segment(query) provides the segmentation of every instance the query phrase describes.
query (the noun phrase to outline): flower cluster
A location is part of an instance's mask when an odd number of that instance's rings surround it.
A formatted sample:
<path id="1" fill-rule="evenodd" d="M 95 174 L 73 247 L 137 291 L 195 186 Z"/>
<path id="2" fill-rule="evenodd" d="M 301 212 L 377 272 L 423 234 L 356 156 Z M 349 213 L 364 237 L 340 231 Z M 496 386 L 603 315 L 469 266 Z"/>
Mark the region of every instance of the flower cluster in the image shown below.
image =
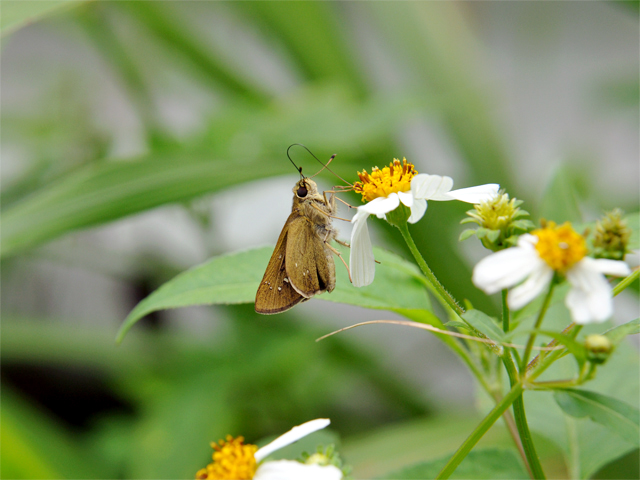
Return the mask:
<path id="1" fill-rule="evenodd" d="M 353 283 L 356 287 L 366 286 L 374 280 L 375 262 L 367 225 L 368 216 L 375 215 L 398 227 L 419 221 L 426 212 L 428 200 L 444 201 L 457 200 L 474 204 L 474 209 L 467 212 L 469 217 L 460 223 L 478 223 L 478 229 L 464 231 L 460 240 L 476 235 L 485 247 L 495 252 L 478 263 L 474 269 L 472 280 L 476 286 L 489 294 L 512 288 L 508 293 L 508 304 L 511 309 L 519 309 L 533 300 L 555 281 L 567 280 L 572 287 L 564 300 L 575 323 L 605 322 L 612 314 L 612 290 L 604 275 L 624 276 L 630 274 L 630 268 L 621 260 L 627 250 L 630 232 L 618 211 L 612 212 L 597 224 L 594 242 L 594 258 L 590 257 L 585 236 L 578 234 L 568 223 L 559 226 L 551 221 L 533 232 L 533 223 L 523 218 L 529 214 L 519 208 L 522 202 L 499 190 L 499 184 L 489 184 L 452 191 L 453 179 L 445 176 L 419 174 L 411 163 L 395 159 L 390 165 L 381 169 L 375 167 L 370 174 L 365 171 L 358 173 L 360 181 L 354 184 L 354 189 L 367 203 L 359 207 L 352 220 L 350 264 Z"/>
<path id="2" fill-rule="evenodd" d="M 354 183 L 354 190 L 362 195 L 369 202 L 359 207 L 352 220 L 353 226 L 351 238 L 350 269 L 354 286 L 359 287 L 366 286 L 373 282 L 375 273 L 375 263 L 366 220 L 371 215 L 386 219 L 391 223 L 396 225 L 400 222 L 415 223 L 423 217 L 427 209 L 427 200 L 442 201 L 458 200 L 469 203 L 479 203 L 496 196 L 500 186 L 495 184 L 452 190 L 453 180 L 446 176 L 418 174 L 413 164 L 409 163 L 404 158 L 402 164 L 396 158 L 390 165 L 381 170 L 375 167 L 370 175 L 365 172 L 357 172 L 361 182 Z"/>

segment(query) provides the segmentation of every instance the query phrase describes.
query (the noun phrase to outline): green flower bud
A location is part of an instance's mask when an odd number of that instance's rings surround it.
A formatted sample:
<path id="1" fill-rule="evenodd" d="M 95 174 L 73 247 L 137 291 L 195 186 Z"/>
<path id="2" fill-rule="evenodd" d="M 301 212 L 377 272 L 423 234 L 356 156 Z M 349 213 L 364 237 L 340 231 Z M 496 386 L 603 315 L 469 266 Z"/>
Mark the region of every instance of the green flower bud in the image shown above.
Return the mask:
<path id="1" fill-rule="evenodd" d="M 597 364 L 601 364 L 606 361 L 613 350 L 614 346 L 610 339 L 604 335 L 592 334 L 585 337 L 585 346 L 587 350 L 587 359 L 592 363 Z"/>
<path id="2" fill-rule="evenodd" d="M 487 201 L 474 205 L 474 209 L 465 213 L 471 218 L 466 218 L 460 223 L 475 223 L 480 226 L 476 229 L 467 229 L 460 236 L 461 241 L 475 235 L 488 250 L 496 251 L 513 246 L 517 243 L 518 236 L 533 229 L 534 225 L 530 220 L 521 218 L 530 215 L 519 207 L 523 202 L 515 198 L 509 200 L 509 195 L 501 191 L 498 195 Z"/>
<path id="3" fill-rule="evenodd" d="M 622 217 L 624 213 L 619 209 L 614 209 L 613 211 L 606 213 L 604 217 L 597 221 L 593 240 L 594 254 L 595 258 L 604 258 L 616 260 L 622 260 L 627 251 L 627 247 L 631 235 L 631 231 L 626 222 Z"/>

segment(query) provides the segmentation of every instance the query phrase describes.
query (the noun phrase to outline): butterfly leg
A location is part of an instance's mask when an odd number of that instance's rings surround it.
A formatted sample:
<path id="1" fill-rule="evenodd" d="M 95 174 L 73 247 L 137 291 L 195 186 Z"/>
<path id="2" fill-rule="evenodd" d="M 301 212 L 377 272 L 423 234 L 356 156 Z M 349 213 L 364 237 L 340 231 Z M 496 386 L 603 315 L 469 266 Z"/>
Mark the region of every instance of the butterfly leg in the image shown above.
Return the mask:
<path id="1" fill-rule="evenodd" d="M 340 240 L 336 238 L 333 239 L 339 244 L 344 246 L 348 248 L 350 248 L 350 244 L 347 243 Z M 380 264 L 381 264 L 381 262 L 377 260 L 375 260 L 375 263 Z"/>
<path id="2" fill-rule="evenodd" d="M 339 257 L 342 262 L 347 270 L 350 282 L 353 283 L 352 280 L 350 271 L 349 267 L 343 258 L 340 252 L 332 246 L 325 240 L 325 246 L 335 254 Z"/>
<path id="3" fill-rule="evenodd" d="M 323 210 L 314 203 L 311 203 L 312 208 L 314 208 L 323 214 L 329 217 L 348 222 L 350 222 L 350 220 L 332 215 Z"/>

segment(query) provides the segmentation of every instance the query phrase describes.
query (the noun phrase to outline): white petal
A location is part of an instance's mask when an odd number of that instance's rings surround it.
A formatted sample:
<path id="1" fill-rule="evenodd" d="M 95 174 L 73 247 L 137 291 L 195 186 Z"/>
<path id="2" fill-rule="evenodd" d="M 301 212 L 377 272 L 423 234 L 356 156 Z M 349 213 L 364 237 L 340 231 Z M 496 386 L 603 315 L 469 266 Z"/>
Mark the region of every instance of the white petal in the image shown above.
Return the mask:
<path id="1" fill-rule="evenodd" d="M 367 225 L 367 219 L 370 214 L 360 208 L 352 220 L 354 224 L 351 235 L 350 256 L 350 268 L 353 285 L 356 287 L 362 287 L 372 283 L 375 275 L 375 262 L 372 247 Z"/>
<path id="2" fill-rule="evenodd" d="M 518 310 L 534 299 L 547 287 L 553 278 L 554 272 L 552 268 L 547 265 L 543 260 L 539 265 L 529 276 L 526 281 L 509 292 L 507 301 L 510 308 L 514 310 Z"/>
<path id="3" fill-rule="evenodd" d="M 484 201 L 488 201 L 497 196 L 500 187 L 499 184 L 487 184 L 478 186 L 471 187 L 450 191 L 444 194 L 445 199 L 449 200 L 453 199 L 469 203 L 478 204 Z"/>
<path id="4" fill-rule="evenodd" d="M 527 247 L 516 246 L 492 254 L 478 262 L 473 271 L 472 281 L 479 288 L 489 294 L 495 293 L 503 289 L 511 287 L 517 284 L 536 270 L 539 269 L 544 262 L 540 258 L 535 250 Z"/>
<path id="5" fill-rule="evenodd" d="M 370 214 L 374 214 L 381 218 L 385 214 L 394 210 L 398 207 L 400 201 L 397 193 L 392 193 L 387 197 L 379 197 L 359 207 L 358 206 L 358 210 L 363 209 L 361 210 L 365 211 Z"/>
<path id="6" fill-rule="evenodd" d="M 412 207 L 414 200 L 414 198 L 411 192 L 399 192 L 397 193 L 401 202 L 406 206 L 410 208 Z"/>
<path id="7" fill-rule="evenodd" d="M 631 274 L 631 270 L 628 264 L 622 261 L 619 261 L 607 259 L 593 259 L 589 257 L 585 257 L 582 261 L 586 261 L 591 264 L 593 269 L 602 273 L 605 274 L 617 276 L 626 276 Z"/>
<path id="8" fill-rule="evenodd" d="M 426 200 L 420 198 L 416 198 L 411 208 L 411 215 L 407 221 L 412 224 L 417 222 L 423 217 L 428 205 Z"/>
<path id="9" fill-rule="evenodd" d="M 252 480 L 342 480 L 342 471 L 333 465 L 320 466 L 316 464 L 308 465 L 296 461 L 285 460 L 266 462 L 259 466 Z"/>
<path id="10" fill-rule="evenodd" d="M 442 200 L 442 196 L 451 190 L 454 181 L 449 177 L 445 176 L 422 174 L 418 174 L 411 180 L 411 188 L 414 198 L 429 200 L 429 199 Z"/>
<path id="11" fill-rule="evenodd" d="M 297 441 L 311 433 L 326 427 L 330 424 L 330 419 L 317 419 L 305 423 L 301 425 L 294 427 L 289 431 L 280 436 L 268 444 L 258 450 L 254 455 L 257 462 L 259 462 L 275 451 Z"/>
<path id="12" fill-rule="evenodd" d="M 603 266 L 596 260 L 586 257 L 577 263 L 565 274 L 572 287 L 564 302 L 571 312 L 572 318 L 576 323 L 583 324 L 595 322 L 599 323 L 608 319 L 613 314 L 612 291 L 611 287 L 602 273 L 597 270 Z"/>

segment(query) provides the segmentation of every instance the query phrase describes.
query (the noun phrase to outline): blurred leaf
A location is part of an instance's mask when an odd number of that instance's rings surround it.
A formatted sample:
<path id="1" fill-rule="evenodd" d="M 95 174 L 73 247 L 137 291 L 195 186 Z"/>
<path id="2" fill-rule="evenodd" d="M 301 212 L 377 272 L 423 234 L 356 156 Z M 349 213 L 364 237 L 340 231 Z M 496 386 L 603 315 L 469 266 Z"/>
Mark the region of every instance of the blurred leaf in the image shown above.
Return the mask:
<path id="1" fill-rule="evenodd" d="M 48 479 L 71 478 L 115 478 L 117 473 L 94 457 L 90 453 L 81 443 L 74 440 L 72 436 L 59 425 L 55 424 L 49 417 L 13 392 L 7 384 L 3 383 L 2 390 L 1 429 L 2 449 L 0 449 L 0 460 L 2 467 L 2 478 L 29 478 Z"/>
<path id="2" fill-rule="evenodd" d="M 310 80 L 330 79 L 348 86 L 350 90 L 362 94 L 365 88 L 361 73 L 357 68 L 358 64 L 355 51 L 350 51 L 351 47 L 343 33 L 348 29 L 346 16 L 340 5 L 329 2 L 234 2 L 233 7 L 249 15 L 259 24 L 263 25 L 265 34 L 275 36 L 284 44 L 287 53 L 292 56 L 298 66 Z"/>
<path id="3" fill-rule="evenodd" d="M 184 272 L 166 283 L 137 305 L 125 320 L 117 336 L 117 341 L 121 341 L 128 330 L 142 317 L 154 311 L 162 309 L 199 305 L 253 303 L 258 286 L 273 250 L 272 246 L 216 257 L 201 265 Z M 377 267 L 376 281 L 367 287 L 355 288 L 349 282 L 345 269 L 338 263 L 336 287 L 334 291 L 317 297 L 318 299 L 376 309 L 397 310 L 431 310 L 423 279 L 415 266 L 384 250 L 376 249 L 375 254 L 382 264 Z"/>
<path id="4" fill-rule="evenodd" d="M 504 338 L 504 332 L 498 325 L 496 321 L 483 312 L 475 309 L 471 309 L 464 313 L 461 317 L 477 330 L 482 333 L 488 338 L 498 342 L 502 342 Z"/>
<path id="5" fill-rule="evenodd" d="M 565 413 L 578 418 L 589 416 L 594 422 L 602 424 L 610 430 L 636 446 L 640 445 L 640 410 L 626 403 L 611 397 L 586 390 L 572 389 L 554 390 L 554 398 Z"/>
<path id="6" fill-rule="evenodd" d="M 499 131 L 493 113 L 491 92 L 487 92 L 486 83 L 477 80 L 483 76 L 477 59 L 480 52 L 476 51 L 480 44 L 474 36 L 463 7 L 456 2 L 364 2 L 356 4 L 363 18 L 372 18 L 382 35 L 394 49 L 393 54 L 397 62 L 404 62 L 410 73 L 403 80 L 419 89 L 420 93 L 438 99 L 439 115 L 434 120 L 441 121 L 467 164 L 470 184 L 499 183 L 509 190 L 511 181 L 504 141 Z"/>
<path id="7" fill-rule="evenodd" d="M 626 336 L 640 333 L 640 318 L 639 318 L 613 328 L 603 333 L 603 335 L 607 336 L 611 341 L 615 345 L 619 344 Z"/>
<path id="8" fill-rule="evenodd" d="M 529 476 L 517 454 L 513 450 L 495 449 L 478 449 L 470 452 L 451 476 L 452 479 L 527 479 Z M 401 469 L 377 478 L 384 479 L 403 480 L 428 479 L 435 478 L 450 458 L 445 457 L 439 459 L 421 463 Z"/>
<path id="9" fill-rule="evenodd" d="M 624 218 L 627 222 L 627 226 L 631 229 L 632 233 L 627 246 L 628 250 L 636 250 L 640 249 L 640 212 L 628 213 Z"/>
<path id="10" fill-rule="evenodd" d="M 0 30 L 3 37 L 31 23 L 35 22 L 48 15 L 61 11 L 66 8 L 79 5 L 85 2 L 74 0 L 32 0 L 28 1 L 20 0 L 2 0 L 2 14 L 0 20 Z"/>
<path id="11" fill-rule="evenodd" d="M 539 217 L 551 221 L 561 224 L 568 221 L 577 224 L 583 221 L 579 206 L 575 188 L 576 181 L 574 173 L 570 167 L 566 165 L 560 165 L 556 169 L 550 182 L 545 189 L 539 211 Z"/>
<path id="12" fill-rule="evenodd" d="M 151 2 L 129 1 L 127 2 L 118 2 L 118 7 L 122 6 L 131 12 L 142 23 L 170 48 L 176 53 L 186 59 L 199 76 L 214 87 L 223 87 L 228 93 L 237 95 L 246 100 L 258 103 L 264 103 L 269 97 L 260 87 L 252 84 L 228 62 L 211 48 L 207 48 L 197 35 L 192 34 L 190 26 L 181 20 L 179 14 L 172 10 L 172 2 Z"/>
<path id="13" fill-rule="evenodd" d="M 171 202 L 188 200 L 208 192 L 212 192 L 240 182 L 288 171 L 284 162 L 271 162 L 263 160 L 252 163 L 237 163 L 236 167 L 244 172 L 243 176 L 228 176 L 229 164 L 223 161 L 213 161 L 208 158 L 193 158 L 186 155 L 166 158 L 146 158 L 129 161 L 115 161 L 88 166 L 16 204 L 3 214 L 2 243 L 2 256 L 12 254 L 49 240 L 69 231 L 95 225 Z"/>
<path id="14" fill-rule="evenodd" d="M 364 144 L 378 141 L 390 123 L 396 121 L 402 106 L 411 99 L 401 98 L 356 108 L 351 98 L 333 89 L 312 89 L 299 93 L 288 102 L 258 110 L 228 109 L 214 125 L 226 125 L 226 130 L 219 128 L 187 147 L 179 145 L 166 148 L 163 152 L 132 160 L 107 161 L 84 167 L 14 203 L 3 214 L 1 256 L 7 256 L 31 248 L 70 231 L 100 224 L 168 203 L 185 201 L 244 182 L 292 172 L 292 167 L 282 155 L 270 161 L 274 151 L 285 151 L 292 138 L 310 140 L 309 145 L 331 143 L 332 149 L 347 145 L 354 141 Z M 354 171 L 361 167 L 346 155 L 341 155 L 336 171 Z M 223 137 L 225 143 L 213 145 Z"/>

